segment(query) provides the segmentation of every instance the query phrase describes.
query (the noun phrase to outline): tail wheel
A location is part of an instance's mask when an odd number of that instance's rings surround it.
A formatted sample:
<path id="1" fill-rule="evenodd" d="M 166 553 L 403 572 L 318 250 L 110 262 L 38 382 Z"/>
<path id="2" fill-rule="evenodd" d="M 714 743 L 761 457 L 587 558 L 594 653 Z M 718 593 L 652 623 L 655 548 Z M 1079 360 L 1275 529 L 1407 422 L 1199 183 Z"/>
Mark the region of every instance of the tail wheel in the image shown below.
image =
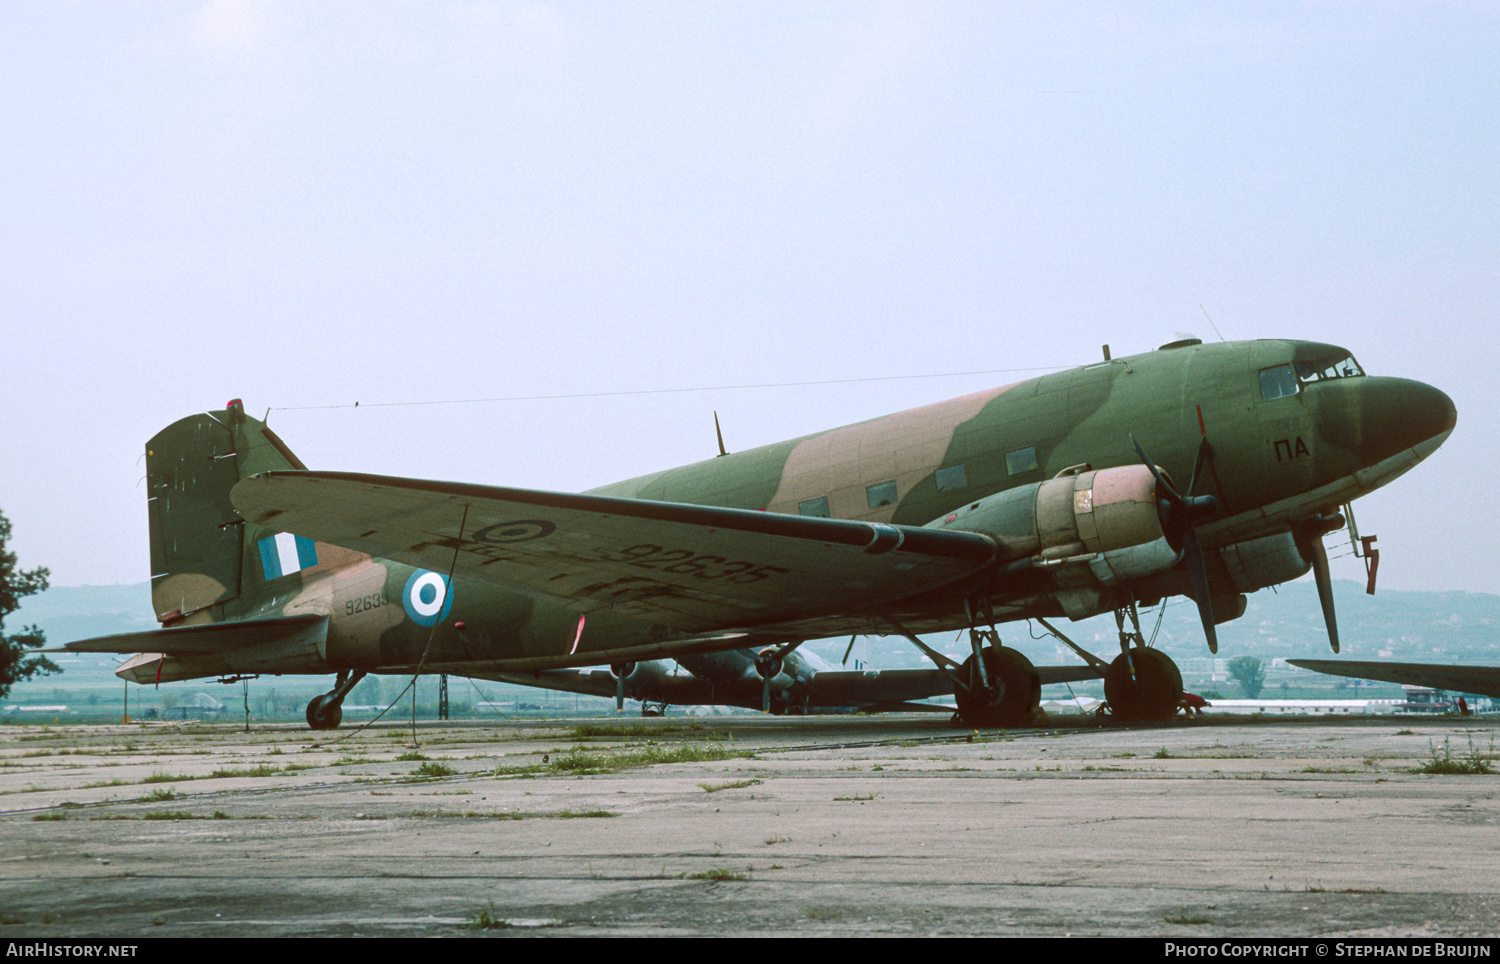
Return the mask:
<path id="1" fill-rule="evenodd" d="M 326 694 L 314 698 L 308 705 L 306 712 L 307 723 L 313 730 L 330 730 L 335 729 L 340 725 L 342 716 L 341 701 L 330 695 Z"/>
<path id="2" fill-rule="evenodd" d="M 1025 655 L 1011 648 L 990 646 L 983 650 L 984 663 L 990 686 L 987 690 L 982 684 L 972 655 L 966 660 L 960 671 L 969 688 L 957 687 L 955 693 L 959 717 L 968 725 L 978 727 L 1013 727 L 1026 725 L 1040 704 L 1040 681 L 1036 669 Z"/>
<path id="3" fill-rule="evenodd" d="M 1122 654 L 1111 663 L 1106 673 L 1104 683 L 1105 696 L 1114 716 L 1121 720 L 1131 721 L 1165 719 L 1174 715 L 1182 698 L 1182 678 L 1179 670 L 1171 659 L 1158 649 L 1131 648 L 1129 659 L 1134 665 L 1135 673 L 1132 679 L 1126 656 Z"/>

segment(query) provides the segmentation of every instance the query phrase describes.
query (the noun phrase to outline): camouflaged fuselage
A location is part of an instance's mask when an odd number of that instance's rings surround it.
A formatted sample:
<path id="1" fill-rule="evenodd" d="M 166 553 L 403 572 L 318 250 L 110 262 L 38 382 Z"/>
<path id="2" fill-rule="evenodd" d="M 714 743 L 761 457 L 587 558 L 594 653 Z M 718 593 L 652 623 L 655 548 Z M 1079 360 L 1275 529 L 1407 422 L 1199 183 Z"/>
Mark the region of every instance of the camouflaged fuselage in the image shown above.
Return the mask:
<path id="1" fill-rule="evenodd" d="M 1311 342 L 1267 340 L 1177 347 L 1101 362 L 780 443 L 714 458 L 593 490 L 600 495 L 921 526 L 963 526 L 958 516 L 988 495 L 1043 482 L 1080 465 L 1097 469 L 1137 464 L 1136 443 L 1183 488 L 1187 486 L 1201 439 L 1208 438 L 1213 455 L 1196 491 L 1216 495 L 1220 506 L 1198 529 L 1208 549 L 1285 534 L 1296 521 L 1329 512 L 1401 474 L 1440 445 L 1455 422 L 1451 401 L 1418 381 L 1363 375 L 1278 383 L 1279 372 L 1314 372 L 1349 353 Z M 262 424 L 233 408 L 176 422 L 148 443 L 148 472 L 152 490 L 153 601 L 166 626 L 304 614 L 328 616 L 326 640 L 305 658 L 329 670 L 408 671 L 422 662 L 431 671 L 502 662 L 513 667 L 597 663 L 681 634 L 598 610 L 583 623 L 572 609 L 469 580 L 442 591 L 438 575 L 320 543 L 298 548 L 269 530 L 242 522 L 227 501 L 234 481 L 261 472 L 303 466 Z M 981 587 L 1000 618 L 1091 614 L 1119 604 L 1121 590 L 1075 592 L 1046 570 L 997 571 Z M 903 617 L 921 631 L 969 625 L 961 596 L 948 592 L 904 604 Z M 149 661 L 163 679 L 242 672 L 227 653 Z M 1166 572 L 1126 586 L 1130 598 L 1145 601 L 1186 590 L 1182 573 Z M 889 631 L 874 613 L 840 615 L 819 628 L 828 632 Z M 1233 594 L 1232 580 L 1216 569 L 1216 593 Z M 281 545 L 281 568 L 270 560 Z"/>

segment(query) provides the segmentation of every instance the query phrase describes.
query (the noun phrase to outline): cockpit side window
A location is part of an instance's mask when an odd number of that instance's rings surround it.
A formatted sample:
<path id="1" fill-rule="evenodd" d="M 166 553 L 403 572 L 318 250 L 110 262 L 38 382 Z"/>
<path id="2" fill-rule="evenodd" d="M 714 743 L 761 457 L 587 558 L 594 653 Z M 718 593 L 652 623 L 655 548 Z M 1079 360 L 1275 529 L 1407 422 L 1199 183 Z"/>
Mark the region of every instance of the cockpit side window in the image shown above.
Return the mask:
<path id="1" fill-rule="evenodd" d="M 1299 383 L 1290 363 L 1261 370 L 1259 374 L 1262 399 L 1269 400 L 1297 394 L 1299 390 Z"/>

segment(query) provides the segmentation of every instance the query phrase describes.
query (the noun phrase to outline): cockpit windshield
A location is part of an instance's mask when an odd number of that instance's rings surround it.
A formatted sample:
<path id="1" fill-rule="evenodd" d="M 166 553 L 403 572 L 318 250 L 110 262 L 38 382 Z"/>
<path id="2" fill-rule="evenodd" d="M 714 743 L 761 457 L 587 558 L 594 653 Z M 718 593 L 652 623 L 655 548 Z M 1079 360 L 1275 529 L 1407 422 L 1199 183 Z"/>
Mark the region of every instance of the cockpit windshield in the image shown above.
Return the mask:
<path id="1" fill-rule="evenodd" d="M 1301 361 L 1294 365 L 1299 382 L 1305 384 L 1311 382 L 1338 378 L 1357 377 L 1364 374 L 1351 355 L 1346 354 L 1342 356 L 1313 361 Z"/>
<path id="2" fill-rule="evenodd" d="M 1298 394 L 1304 385 L 1335 379 L 1357 377 L 1364 374 L 1350 353 L 1345 352 L 1317 359 L 1276 366 L 1261 370 L 1259 374 L 1262 398 L 1268 400 Z"/>

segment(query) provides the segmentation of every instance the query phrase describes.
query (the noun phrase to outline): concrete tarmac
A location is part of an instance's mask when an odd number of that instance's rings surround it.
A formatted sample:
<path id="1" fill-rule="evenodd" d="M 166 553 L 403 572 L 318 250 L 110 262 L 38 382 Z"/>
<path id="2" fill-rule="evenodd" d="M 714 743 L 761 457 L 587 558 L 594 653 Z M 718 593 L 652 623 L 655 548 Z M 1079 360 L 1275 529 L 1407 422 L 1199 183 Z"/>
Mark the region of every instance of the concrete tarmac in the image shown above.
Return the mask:
<path id="1" fill-rule="evenodd" d="M 941 716 L 846 716 L 422 724 L 390 725 L 318 735 L 297 726 L 0 726 L 0 935 L 7 938 L 192 936 L 1097 935 L 1221 937 L 1306 936 L 1493 936 L 1500 932 L 1499 775 L 1427 775 L 1413 771 L 1445 753 L 1455 760 L 1492 757 L 1500 723 L 1469 718 L 1215 719 L 1132 726 L 1077 721 L 1008 732 L 954 730 Z"/>

